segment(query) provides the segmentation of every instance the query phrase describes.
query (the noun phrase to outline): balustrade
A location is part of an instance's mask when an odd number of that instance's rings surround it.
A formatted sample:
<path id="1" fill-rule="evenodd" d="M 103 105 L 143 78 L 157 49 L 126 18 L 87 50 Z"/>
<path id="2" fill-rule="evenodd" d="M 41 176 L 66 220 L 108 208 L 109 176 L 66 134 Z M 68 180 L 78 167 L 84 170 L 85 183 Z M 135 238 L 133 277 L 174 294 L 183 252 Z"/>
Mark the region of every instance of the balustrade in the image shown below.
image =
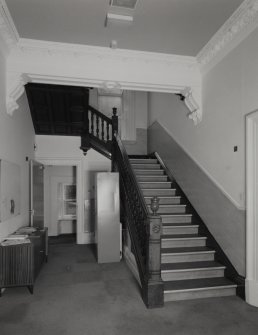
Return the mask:
<path id="1" fill-rule="evenodd" d="M 81 149 L 86 153 L 92 147 L 108 157 L 112 159 L 112 171 L 118 171 L 120 176 L 120 196 L 125 212 L 126 223 L 130 234 L 133 249 L 140 277 L 142 290 L 142 297 L 147 307 L 161 307 L 164 303 L 163 282 L 161 278 L 161 234 L 162 228 L 160 216 L 156 214 L 158 203 L 158 199 L 154 199 L 152 204 L 153 216 L 148 211 L 142 193 L 139 187 L 128 157 L 122 142 L 118 135 L 118 122 L 117 109 L 113 107 L 113 114 L 111 119 L 90 106 L 88 106 L 88 110 L 85 116 L 83 132 L 81 139 Z"/>

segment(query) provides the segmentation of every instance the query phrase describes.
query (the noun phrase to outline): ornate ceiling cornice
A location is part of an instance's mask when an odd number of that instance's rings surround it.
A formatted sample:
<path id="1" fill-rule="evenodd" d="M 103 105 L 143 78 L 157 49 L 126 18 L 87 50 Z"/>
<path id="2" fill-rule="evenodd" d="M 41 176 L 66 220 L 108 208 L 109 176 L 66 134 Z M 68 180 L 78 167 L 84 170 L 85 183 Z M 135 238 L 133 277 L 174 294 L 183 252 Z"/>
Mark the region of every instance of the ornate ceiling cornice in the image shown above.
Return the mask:
<path id="1" fill-rule="evenodd" d="M 243 34 L 242 40 L 245 36 L 243 31 L 247 30 L 249 34 L 253 29 L 258 26 L 258 0 L 245 0 L 225 23 L 211 39 L 198 54 L 196 58 L 198 62 L 201 66 L 203 68 L 213 61 L 218 55 L 227 49 L 230 51 L 230 46 L 232 46 L 233 42 Z"/>
<path id="2" fill-rule="evenodd" d="M 54 56 L 59 56 L 72 58 L 93 57 L 99 59 L 110 59 L 125 62 L 135 61 L 135 60 L 150 64 L 151 63 L 158 63 L 170 65 L 178 64 L 177 65 L 189 68 L 197 68 L 198 66 L 195 57 L 160 53 L 139 51 L 126 49 L 113 49 L 106 47 L 95 46 L 76 44 L 37 40 L 20 38 L 17 45 L 18 51 L 22 54 Z"/>
<path id="3" fill-rule="evenodd" d="M 12 19 L 8 9 L 4 0 L 0 0 L 0 34 L 7 47 L 7 49 L 10 49 L 18 43 L 19 37 L 18 33 Z"/>

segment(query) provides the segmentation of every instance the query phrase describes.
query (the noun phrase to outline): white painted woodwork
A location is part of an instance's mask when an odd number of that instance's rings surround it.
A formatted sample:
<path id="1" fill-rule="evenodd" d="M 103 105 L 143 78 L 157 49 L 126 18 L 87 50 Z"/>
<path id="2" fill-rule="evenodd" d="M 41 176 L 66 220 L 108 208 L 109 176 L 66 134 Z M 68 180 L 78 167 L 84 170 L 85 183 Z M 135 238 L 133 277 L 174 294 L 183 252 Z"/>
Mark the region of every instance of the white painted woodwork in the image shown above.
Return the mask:
<path id="1" fill-rule="evenodd" d="M 246 202 L 247 211 L 246 230 L 246 301 L 252 305 L 258 307 L 258 260 L 257 256 L 258 244 L 258 111 L 249 114 L 246 118 L 246 189 L 247 187 Z"/>

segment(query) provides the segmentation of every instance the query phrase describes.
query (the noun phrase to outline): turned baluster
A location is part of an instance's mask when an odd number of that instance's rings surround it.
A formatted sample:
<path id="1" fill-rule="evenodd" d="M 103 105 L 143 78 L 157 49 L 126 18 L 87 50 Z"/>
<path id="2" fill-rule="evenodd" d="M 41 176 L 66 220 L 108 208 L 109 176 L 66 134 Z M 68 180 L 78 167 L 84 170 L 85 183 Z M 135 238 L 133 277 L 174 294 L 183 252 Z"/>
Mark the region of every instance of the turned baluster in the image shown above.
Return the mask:
<path id="1" fill-rule="evenodd" d="M 108 142 L 110 138 L 110 134 L 109 131 L 110 133 L 109 125 L 110 124 L 106 123 L 106 130 L 107 136 L 107 140 Z"/>
<path id="2" fill-rule="evenodd" d="M 101 135 L 103 142 L 104 140 L 104 119 L 101 119 Z"/>
<path id="3" fill-rule="evenodd" d="M 100 116 L 96 115 L 96 135 L 99 139 L 99 117 Z"/>
<path id="4" fill-rule="evenodd" d="M 91 116 L 91 134 L 95 135 L 94 134 L 94 127 L 95 129 L 94 124 L 94 114 L 92 111 Z"/>

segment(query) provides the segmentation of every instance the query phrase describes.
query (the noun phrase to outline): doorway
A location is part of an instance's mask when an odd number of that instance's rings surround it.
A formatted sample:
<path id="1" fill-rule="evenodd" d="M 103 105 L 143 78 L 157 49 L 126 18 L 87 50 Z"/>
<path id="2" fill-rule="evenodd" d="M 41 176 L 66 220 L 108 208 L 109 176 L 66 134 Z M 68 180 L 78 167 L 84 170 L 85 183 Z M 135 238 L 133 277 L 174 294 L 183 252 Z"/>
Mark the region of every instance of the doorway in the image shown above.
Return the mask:
<path id="1" fill-rule="evenodd" d="M 46 171 L 51 168 L 54 171 L 53 176 L 59 170 L 63 175 L 57 175 L 53 178 L 55 186 L 51 186 L 52 180 L 49 180 L 49 191 L 46 190 L 47 184 L 44 179 L 44 200 L 45 206 L 44 213 L 48 218 L 48 222 L 45 216 L 45 227 L 49 227 L 49 236 L 58 236 L 59 233 L 68 235 L 70 231 L 75 231 L 77 244 L 81 244 L 85 243 L 83 219 L 83 205 L 82 201 L 78 201 L 78 199 L 82 199 L 83 190 L 82 185 L 83 185 L 82 178 L 82 165 L 81 160 L 71 159 L 59 159 L 46 158 L 42 159 L 39 159 L 40 163 L 44 164 L 45 167 L 44 174 L 47 180 L 47 175 Z M 46 211 L 51 211 L 50 204 L 47 208 L 47 202 L 50 203 L 50 195 L 51 188 L 53 192 L 52 198 L 57 198 L 57 203 L 55 211 L 56 217 L 54 217 L 54 209 L 52 214 Z M 55 221 L 57 217 L 58 222 L 52 226 L 51 218 L 51 214 Z M 70 174 L 66 183 L 63 174 Z M 76 194 L 76 198 L 74 200 L 74 194 Z M 67 190 L 67 194 L 63 193 Z M 71 199 L 67 195 L 72 196 Z M 77 215 L 73 215 L 75 211 Z M 64 215 L 70 215 L 70 217 L 66 216 Z M 65 203 L 66 201 L 70 203 Z M 66 219 L 68 220 L 61 220 Z"/>
<path id="2" fill-rule="evenodd" d="M 246 115 L 246 214 L 247 212 L 246 219 L 246 301 L 250 304 L 258 307 L 258 259 L 257 255 L 258 249 L 258 110 Z"/>
<path id="3" fill-rule="evenodd" d="M 54 165 L 46 165 L 45 168 L 44 179 L 45 225 L 48 229 L 49 236 L 73 235 L 76 236 L 77 228 L 77 213 L 76 170 L 76 166 Z"/>

